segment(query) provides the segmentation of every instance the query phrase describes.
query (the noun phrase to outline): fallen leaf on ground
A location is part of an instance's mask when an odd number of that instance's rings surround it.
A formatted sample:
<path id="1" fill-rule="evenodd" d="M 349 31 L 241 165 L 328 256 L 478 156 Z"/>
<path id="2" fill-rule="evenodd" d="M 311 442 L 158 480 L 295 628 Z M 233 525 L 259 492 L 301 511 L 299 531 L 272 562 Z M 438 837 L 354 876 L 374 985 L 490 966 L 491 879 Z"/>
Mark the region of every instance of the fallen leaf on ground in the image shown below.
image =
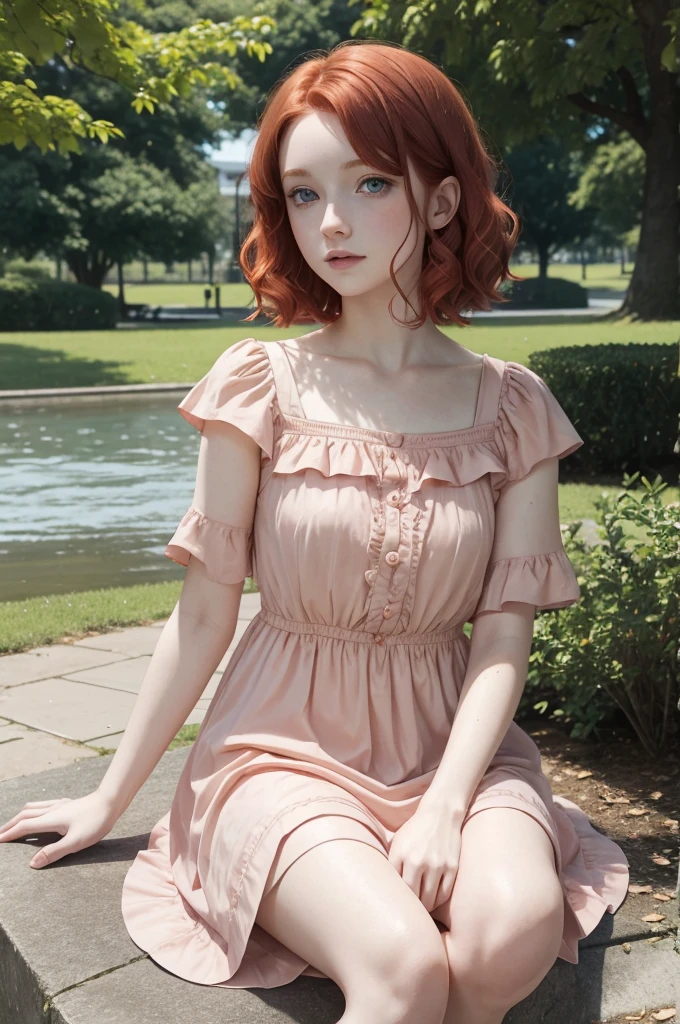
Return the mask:
<path id="1" fill-rule="evenodd" d="M 671 1007 L 662 1009 L 652 1014 L 653 1018 L 658 1021 L 667 1021 L 674 1017 L 676 1013 L 675 1007 Z"/>
<path id="2" fill-rule="evenodd" d="M 666 866 L 671 864 L 671 861 L 667 858 L 663 856 L 655 856 L 651 858 L 654 863 L 661 866 Z"/>
<path id="3" fill-rule="evenodd" d="M 630 944 L 630 943 L 625 942 L 621 944 L 621 947 L 625 953 L 630 954 L 632 948 Z"/>
<path id="4" fill-rule="evenodd" d="M 648 809 L 636 808 L 632 808 L 627 811 L 627 815 L 632 816 L 639 816 L 650 813 Z"/>
<path id="5" fill-rule="evenodd" d="M 663 902 L 668 902 L 672 898 L 664 893 L 660 892 L 653 894 L 653 899 Z"/>
<path id="6" fill-rule="evenodd" d="M 633 894 L 650 893 L 654 890 L 651 884 L 643 885 L 632 884 L 628 886 L 628 892 Z"/>
<path id="7" fill-rule="evenodd" d="M 663 795 L 664 794 L 660 791 L 656 791 L 650 794 L 650 799 L 656 800 L 660 799 Z"/>
<path id="8" fill-rule="evenodd" d="M 585 778 L 593 776 L 593 772 L 589 770 L 583 770 L 578 773 L 577 777 L 579 780 Z"/>
<path id="9" fill-rule="evenodd" d="M 650 913 L 641 918 L 642 921 L 650 923 L 656 923 L 665 920 L 665 916 L 660 914 Z"/>

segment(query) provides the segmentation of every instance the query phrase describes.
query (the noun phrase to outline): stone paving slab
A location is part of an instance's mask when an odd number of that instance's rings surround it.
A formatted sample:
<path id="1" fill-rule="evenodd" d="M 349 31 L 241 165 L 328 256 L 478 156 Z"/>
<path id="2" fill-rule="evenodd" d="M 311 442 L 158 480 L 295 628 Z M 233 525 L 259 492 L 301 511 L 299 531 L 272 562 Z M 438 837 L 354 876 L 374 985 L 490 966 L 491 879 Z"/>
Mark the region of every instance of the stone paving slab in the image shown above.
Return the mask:
<path id="1" fill-rule="evenodd" d="M 66 741 L 42 732 L 11 723 L 0 725 L 0 781 L 22 775 L 34 774 L 73 763 L 84 758 L 97 756 L 97 752 L 81 744 Z"/>
<path id="2" fill-rule="evenodd" d="M 143 655 L 138 657 L 131 657 L 121 662 L 116 662 L 80 672 L 71 672 L 64 674 L 63 678 L 73 681 L 85 683 L 95 686 L 137 694 L 140 690 L 151 661 L 151 655 Z M 212 698 L 222 676 L 223 672 L 218 670 L 211 677 L 206 688 L 202 694 L 202 698 Z M 224 659 L 228 664 L 228 659 Z"/>
<path id="3" fill-rule="evenodd" d="M 72 644 L 63 644 L 57 643 L 35 648 L 26 652 L 5 655 L 0 658 L 0 687 L 12 687 L 96 667 L 101 665 L 123 661 L 126 654 L 105 650 L 101 651 L 79 648 Z"/>
<path id="4" fill-rule="evenodd" d="M 54 735 L 82 741 L 98 736 L 120 731 L 125 728 L 136 699 L 135 694 L 119 690 L 111 690 L 61 678 L 52 678 L 0 692 L 0 716 Z"/>
<path id="5" fill-rule="evenodd" d="M 179 775 L 191 748 L 166 753 L 107 838 L 38 872 L 27 866 L 36 849 L 53 839 L 44 835 L 0 846 L 0 1021 L 22 1024 L 177 1024 L 185 1020 L 197 1024 L 294 1021 L 331 1024 L 340 1018 L 344 1003 L 339 989 L 328 979 L 300 978 L 285 987 L 236 990 L 212 988 L 185 982 L 158 966 L 129 939 L 119 908 L 123 879 L 138 850 L 146 848 L 151 827 L 169 808 Z M 506 1015 L 505 1024 L 589 1024 L 598 1018 L 672 1003 L 677 993 L 679 959 L 669 938 L 649 947 L 650 928 L 639 921 L 634 899 L 627 899 L 613 919 L 608 913 L 590 938 L 580 944 L 578 966 L 559 959 L 535 992 Z M 105 756 L 65 768 L 0 783 L 0 823 L 9 819 L 26 801 L 66 796 L 76 797 L 96 789 L 111 759 Z M 619 945 L 624 938 L 631 940 L 632 952 L 626 955 Z"/>
<path id="6" fill-rule="evenodd" d="M 167 618 L 144 626 L 134 626 L 84 638 L 78 641 L 50 644 L 19 654 L 0 657 L 0 730 L 10 724 L 24 736 L 11 748 L 0 741 L 0 780 L 37 772 L 99 754 L 92 747 L 117 749 L 133 708 L 162 628 Z M 260 606 L 260 593 L 242 594 L 234 637 L 201 696 L 184 724 L 200 724 L 233 653 Z"/>

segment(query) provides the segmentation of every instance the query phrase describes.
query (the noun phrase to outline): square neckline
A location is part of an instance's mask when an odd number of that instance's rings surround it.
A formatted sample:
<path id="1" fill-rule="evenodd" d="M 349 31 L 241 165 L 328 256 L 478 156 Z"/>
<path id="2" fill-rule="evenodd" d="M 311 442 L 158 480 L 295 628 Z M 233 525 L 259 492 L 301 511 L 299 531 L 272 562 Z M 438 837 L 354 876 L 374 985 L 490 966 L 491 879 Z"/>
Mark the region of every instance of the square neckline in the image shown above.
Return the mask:
<path id="1" fill-rule="evenodd" d="M 313 429 L 336 431 L 340 434 L 349 432 L 351 436 L 364 440 L 378 439 L 380 443 L 392 444 L 397 446 L 406 445 L 406 439 L 412 439 L 423 444 L 432 438 L 444 442 L 450 439 L 456 439 L 463 435 L 478 434 L 482 432 L 485 436 L 495 426 L 496 420 L 479 423 L 487 386 L 491 375 L 489 371 L 490 358 L 485 351 L 482 355 L 482 371 L 477 396 L 473 424 L 467 427 L 444 431 L 428 432 L 393 431 L 311 419 L 304 414 L 297 384 L 287 352 L 286 339 L 273 342 L 283 354 L 288 373 L 290 386 L 293 392 L 298 408 L 303 412 L 301 416 L 290 414 L 279 406 L 282 417 L 288 422 L 307 426 Z"/>

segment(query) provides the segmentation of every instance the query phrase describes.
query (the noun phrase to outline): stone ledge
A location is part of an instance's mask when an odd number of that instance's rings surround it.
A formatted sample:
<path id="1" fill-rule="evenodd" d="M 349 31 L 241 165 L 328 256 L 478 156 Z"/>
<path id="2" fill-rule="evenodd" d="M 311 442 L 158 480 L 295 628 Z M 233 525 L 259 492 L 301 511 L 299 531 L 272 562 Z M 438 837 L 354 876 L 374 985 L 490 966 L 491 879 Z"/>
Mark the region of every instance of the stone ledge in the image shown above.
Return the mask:
<path id="1" fill-rule="evenodd" d="M 33 870 L 27 865 L 35 850 L 53 839 L 47 835 L 0 845 L 3 868 L 0 885 L 0 1022 L 10 1024 L 164 1024 L 189 1018 L 196 1024 L 297 1021 L 301 1024 L 333 1024 L 342 1014 L 345 1004 L 339 988 L 330 980 L 300 977 L 286 987 L 232 990 L 189 983 L 162 969 L 130 940 L 122 918 L 120 900 L 124 875 L 139 849 L 146 848 L 150 829 L 167 810 L 190 747 L 166 753 L 111 833 L 96 845 L 62 859 L 47 869 Z M 614 918 L 607 914 L 596 931 L 581 943 L 579 966 L 558 960 L 536 991 L 506 1015 L 505 1024 L 587 1024 L 595 1019 L 670 1003 L 676 997 L 680 964 L 671 936 L 651 946 L 645 941 L 653 932 L 643 931 L 631 899 L 626 901 Z M 27 801 L 63 796 L 78 797 L 95 789 L 112 757 L 104 757 L 0 783 L 0 822 L 8 821 Z M 626 954 L 619 946 L 623 940 L 631 941 L 632 953 Z"/>

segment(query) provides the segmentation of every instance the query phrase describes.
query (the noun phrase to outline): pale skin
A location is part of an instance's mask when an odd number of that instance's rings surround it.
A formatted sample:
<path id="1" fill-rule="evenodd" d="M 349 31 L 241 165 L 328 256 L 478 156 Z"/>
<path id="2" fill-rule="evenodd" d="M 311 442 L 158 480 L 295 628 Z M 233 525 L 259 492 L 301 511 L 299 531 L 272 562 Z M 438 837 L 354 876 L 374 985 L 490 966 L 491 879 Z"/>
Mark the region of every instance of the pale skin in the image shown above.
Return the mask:
<path id="1" fill-rule="evenodd" d="M 347 1001 L 341 1024 L 500 1024 L 507 1010 L 534 990 L 556 960 L 563 931 L 563 898 L 550 838 L 534 818 L 515 808 L 484 807 L 463 822 L 468 805 L 516 711 L 526 678 L 536 607 L 513 601 L 475 621 L 466 676 L 447 748 L 432 783 L 415 813 L 395 835 L 388 856 L 357 840 L 332 840 L 314 847 L 295 861 L 261 902 L 256 921 L 283 944 L 337 982 Z M 472 423 L 481 357 L 448 338 L 429 320 L 415 330 L 393 322 L 387 304 L 400 319 L 413 318 L 389 277 L 390 258 L 402 289 L 417 311 L 417 283 L 425 235 L 423 225 L 415 222 L 405 243 L 410 217 L 403 179 L 366 166 L 341 167 L 358 158 L 335 115 L 309 111 L 288 129 L 279 155 L 282 185 L 293 235 L 308 265 L 343 296 L 340 318 L 290 345 L 302 402 L 308 418 L 414 433 L 456 430 Z M 201 561 L 190 559 L 180 598 L 161 634 L 123 738 L 97 790 L 80 799 L 30 802 L 0 828 L 0 842 L 55 831 L 63 837 L 34 854 L 31 867 L 42 867 L 103 839 L 133 799 L 202 693 L 234 636 L 242 586 L 211 581 Z M 230 424 L 208 421 L 201 438 L 193 505 L 223 522 L 247 527 L 252 521 L 259 483 L 260 449 L 253 439 Z M 528 553 L 537 540 L 533 510 L 550 510 L 540 541 L 550 551 L 560 543 L 556 457 L 539 463 L 527 477 L 503 488 L 495 516 L 516 517 L 526 532 L 516 540 Z M 420 213 L 434 231 L 455 216 L 460 200 L 460 183 L 450 175 L 429 190 L 409 166 L 410 181 Z M 365 257 L 352 268 L 332 269 L 323 256 L 338 247 Z M 437 908 L 443 932 L 430 914 Z M 309 175 L 283 175 L 300 168 Z M 379 180 L 392 183 L 384 195 Z"/>

